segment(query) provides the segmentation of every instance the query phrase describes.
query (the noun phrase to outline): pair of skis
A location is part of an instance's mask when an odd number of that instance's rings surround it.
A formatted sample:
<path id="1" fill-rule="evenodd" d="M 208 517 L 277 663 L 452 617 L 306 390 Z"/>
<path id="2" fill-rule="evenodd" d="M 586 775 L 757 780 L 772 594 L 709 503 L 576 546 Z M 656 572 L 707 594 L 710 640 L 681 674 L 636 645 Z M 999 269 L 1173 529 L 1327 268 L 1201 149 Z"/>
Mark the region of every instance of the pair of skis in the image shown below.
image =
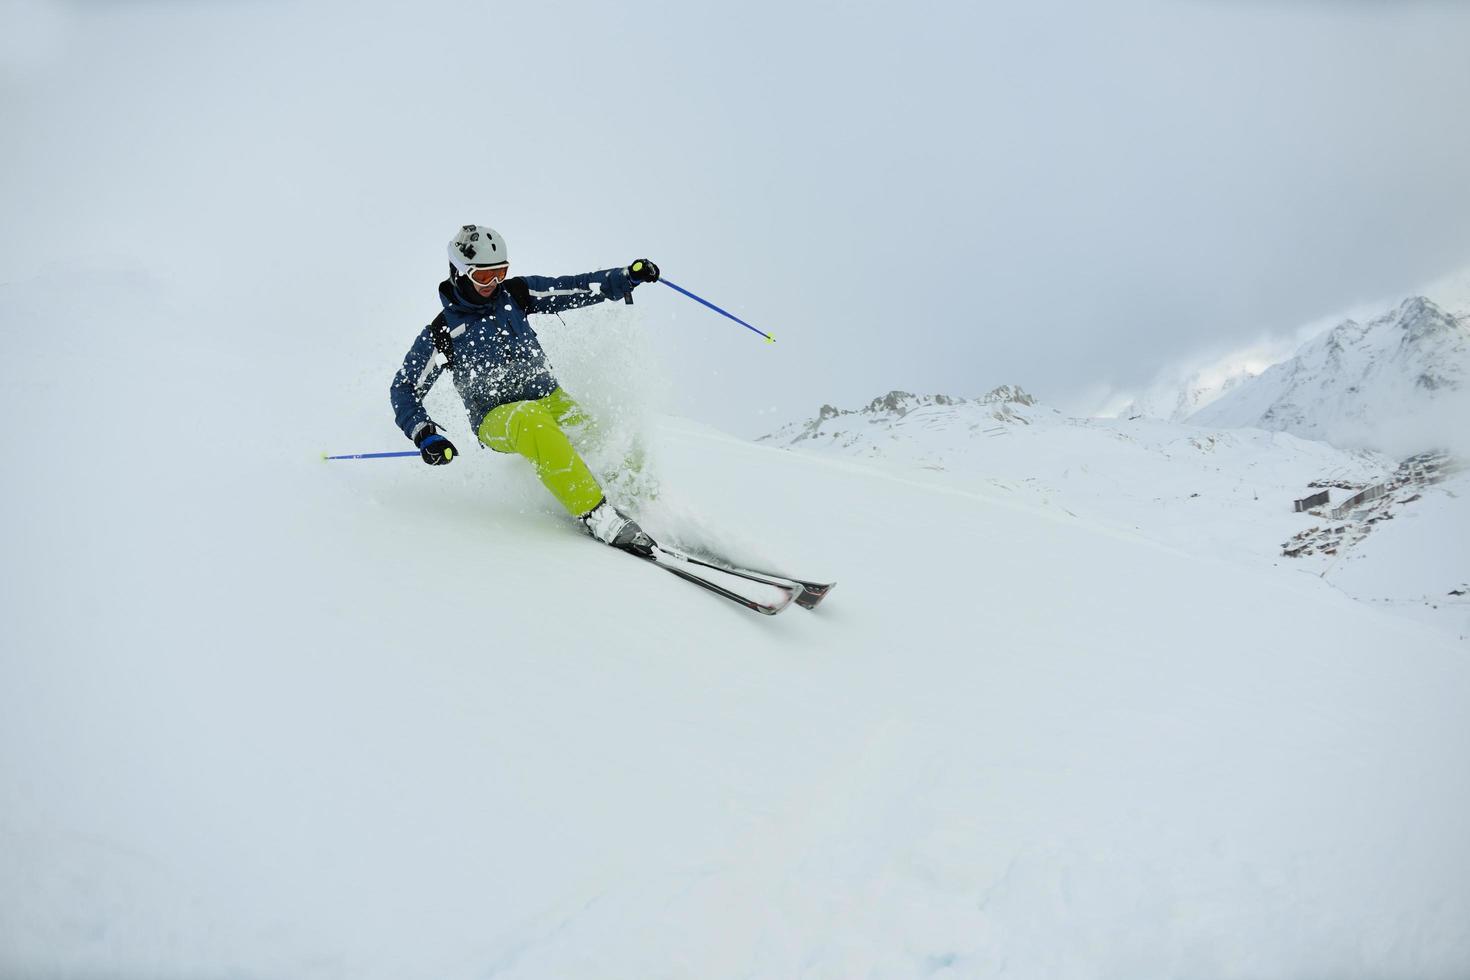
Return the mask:
<path id="1" fill-rule="evenodd" d="M 809 610 L 814 609 L 837 583 L 818 583 L 742 567 L 723 561 L 700 557 L 660 545 L 655 545 L 650 555 L 637 556 L 685 580 L 753 611 L 769 616 L 778 614 L 793 603 Z M 768 601 L 753 598 L 717 581 L 709 575 L 710 571 L 776 589 L 778 598 Z"/>

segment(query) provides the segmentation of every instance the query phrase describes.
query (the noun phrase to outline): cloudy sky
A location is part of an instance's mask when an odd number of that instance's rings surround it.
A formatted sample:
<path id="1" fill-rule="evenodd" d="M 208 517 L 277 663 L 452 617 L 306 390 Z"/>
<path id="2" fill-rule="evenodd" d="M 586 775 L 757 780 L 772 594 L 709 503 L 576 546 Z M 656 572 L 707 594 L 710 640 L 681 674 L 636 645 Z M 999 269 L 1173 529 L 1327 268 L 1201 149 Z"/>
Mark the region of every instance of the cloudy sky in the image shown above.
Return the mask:
<path id="1" fill-rule="evenodd" d="M 774 347 L 666 289 L 640 290 L 640 307 L 673 391 L 669 409 L 753 435 L 829 402 L 852 406 L 894 387 L 969 395 L 1012 381 L 1073 412 L 1148 381 L 1168 364 L 1242 346 L 1470 265 L 1470 3 L 1360 0 L 884 3 L 750 0 L 737 4 L 548 0 L 445 4 L 0 0 L 1 282 L 76 270 L 77 291 L 58 302 L 87 298 L 87 269 L 136 269 L 164 283 L 205 320 L 213 309 L 252 309 L 271 343 L 330 335 L 334 368 L 389 379 L 396 355 L 434 312 L 446 241 L 461 222 L 489 222 L 508 238 L 515 272 L 560 274 L 655 258 L 671 278 L 775 333 Z"/>

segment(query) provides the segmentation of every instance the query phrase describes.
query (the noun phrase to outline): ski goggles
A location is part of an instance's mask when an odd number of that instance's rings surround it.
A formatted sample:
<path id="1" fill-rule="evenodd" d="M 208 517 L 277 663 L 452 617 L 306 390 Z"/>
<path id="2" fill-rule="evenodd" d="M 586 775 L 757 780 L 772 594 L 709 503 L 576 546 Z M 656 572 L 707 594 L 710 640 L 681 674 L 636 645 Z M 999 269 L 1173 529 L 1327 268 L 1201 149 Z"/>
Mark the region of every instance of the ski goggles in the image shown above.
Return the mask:
<path id="1" fill-rule="evenodd" d="M 495 266 L 485 267 L 471 267 L 467 274 L 471 281 L 478 286 L 491 286 L 505 279 L 508 268 L 508 263 Z"/>

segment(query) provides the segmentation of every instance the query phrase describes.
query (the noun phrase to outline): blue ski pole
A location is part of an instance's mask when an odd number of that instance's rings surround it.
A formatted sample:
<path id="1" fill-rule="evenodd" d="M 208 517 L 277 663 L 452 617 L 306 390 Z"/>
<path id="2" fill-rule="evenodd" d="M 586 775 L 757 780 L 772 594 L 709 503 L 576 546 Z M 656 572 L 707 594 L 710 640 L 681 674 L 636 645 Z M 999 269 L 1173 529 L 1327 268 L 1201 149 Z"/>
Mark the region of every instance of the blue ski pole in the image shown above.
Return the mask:
<path id="1" fill-rule="evenodd" d="M 419 451 L 403 451 L 338 455 L 328 455 L 324 452 L 322 456 L 322 460 L 339 460 L 372 459 L 398 457 L 416 457 L 421 455 Z"/>
<path id="2" fill-rule="evenodd" d="M 677 285 L 666 278 L 660 277 L 658 281 L 674 289 L 678 292 L 744 326 L 765 338 L 768 343 L 774 343 L 774 337 L 714 304 L 687 290 Z"/>

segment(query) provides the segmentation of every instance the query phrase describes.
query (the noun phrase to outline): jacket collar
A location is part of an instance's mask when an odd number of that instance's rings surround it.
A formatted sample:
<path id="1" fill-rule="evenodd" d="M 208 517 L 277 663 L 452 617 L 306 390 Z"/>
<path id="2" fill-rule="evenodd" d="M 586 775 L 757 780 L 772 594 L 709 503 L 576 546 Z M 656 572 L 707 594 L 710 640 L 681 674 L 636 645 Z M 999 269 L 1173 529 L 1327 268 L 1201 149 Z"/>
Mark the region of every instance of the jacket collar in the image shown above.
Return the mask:
<path id="1" fill-rule="evenodd" d="M 496 298 L 499 292 L 499 287 L 488 297 L 482 297 L 471 288 L 467 291 L 462 285 L 460 277 L 452 277 L 446 279 L 439 284 L 438 290 L 442 306 L 447 311 L 451 310 L 465 315 L 483 312 Z"/>

